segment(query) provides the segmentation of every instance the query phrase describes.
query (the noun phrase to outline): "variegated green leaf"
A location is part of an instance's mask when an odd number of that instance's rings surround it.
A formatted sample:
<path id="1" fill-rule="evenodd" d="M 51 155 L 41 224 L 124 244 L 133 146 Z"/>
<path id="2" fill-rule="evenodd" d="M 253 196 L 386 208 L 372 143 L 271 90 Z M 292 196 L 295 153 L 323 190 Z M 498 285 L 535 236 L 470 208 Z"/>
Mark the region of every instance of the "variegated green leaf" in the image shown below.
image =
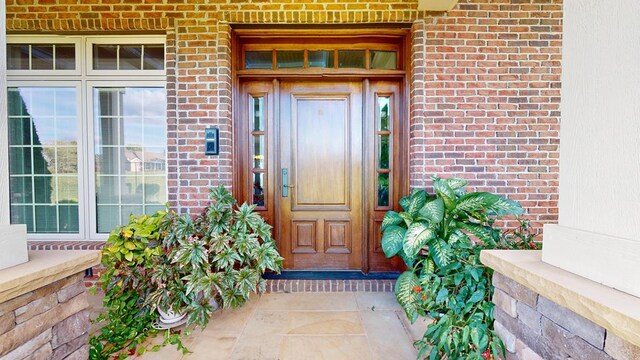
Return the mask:
<path id="1" fill-rule="evenodd" d="M 414 220 L 414 217 L 410 214 L 407 212 L 401 212 L 399 215 L 404 221 L 408 228 L 413 222 Z"/>
<path id="2" fill-rule="evenodd" d="M 473 213 L 482 210 L 486 209 L 495 203 L 500 198 L 496 195 L 490 193 L 482 192 L 474 192 L 466 195 L 459 199 L 456 206 L 455 211 L 459 213 L 462 212 Z"/>
<path id="3" fill-rule="evenodd" d="M 408 211 L 408 210 L 410 206 L 411 196 L 409 195 L 400 199 L 399 203 L 402 208 L 404 211 Z"/>
<path id="4" fill-rule="evenodd" d="M 438 198 L 429 202 L 428 202 L 420 209 L 419 214 L 421 217 L 427 220 L 432 223 L 439 223 L 443 221 L 444 215 L 444 203 L 442 198 Z"/>
<path id="5" fill-rule="evenodd" d="M 405 312 L 409 320 L 414 323 L 418 316 L 418 302 L 420 294 L 413 289 L 417 287 L 420 287 L 419 278 L 410 270 L 401 274 L 396 281 L 395 290 L 396 297 L 399 303 Z"/>
<path id="6" fill-rule="evenodd" d="M 403 222 L 403 218 L 397 213 L 394 211 L 388 211 L 385 215 L 382 222 L 380 230 L 382 232 L 384 232 L 389 226 L 394 225 L 398 225 Z"/>
<path id="7" fill-rule="evenodd" d="M 416 257 L 411 257 L 406 254 L 405 253 L 402 247 L 398 253 L 398 256 L 403 259 L 404 262 L 407 267 L 408 268 L 412 268 L 414 265 L 416 261 Z"/>
<path id="8" fill-rule="evenodd" d="M 404 238 L 407 230 L 405 228 L 395 225 L 390 225 L 384 232 L 381 242 L 382 248 L 384 252 L 386 257 L 391 257 L 397 254 L 403 247 Z"/>
<path id="9" fill-rule="evenodd" d="M 405 211 L 415 217 L 418 213 L 420 209 L 424 206 L 427 200 L 427 193 L 423 190 L 415 190 L 411 195 L 407 204 L 408 207 Z"/>
<path id="10" fill-rule="evenodd" d="M 446 182 L 452 190 L 457 190 L 455 189 L 461 188 L 467 185 L 468 185 L 468 181 L 463 179 L 457 178 L 449 178 L 444 180 L 446 181 Z"/>
<path id="11" fill-rule="evenodd" d="M 410 257 L 416 257 L 421 248 L 422 248 L 431 240 L 435 237 L 435 232 L 430 228 L 428 223 L 424 222 L 413 222 L 406 232 L 404 239 L 403 248 L 404 252 Z"/>
<path id="12" fill-rule="evenodd" d="M 445 206 L 450 211 L 454 209 L 456 205 L 456 197 L 454 191 L 450 187 L 444 180 L 435 177 L 434 184 L 434 189 L 437 195 L 442 198 Z"/>
<path id="13" fill-rule="evenodd" d="M 493 241 L 491 229 L 492 228 L 483 226 L 483 225 L 465 222 L 455 222 L 459 227 L 467 231 L 476 237 L 483 242 L 488 243 L 492 243 Z"/>
<path id="14" fill-rule="evenodd" d="M 434 261 L 436 265 L 440 268 L 449 265 L 450 261 L 451 261 L 450 246 L 446 243 L 440 240 L 436 240 L 429 244 L 429 248 L 430 254 Z"/>
<path id="15" fill-rule="evenodd" d="M 498 197 L 497 201 L 490 206 L 486 209 L 487 213 L 498 216 L 513 215 L 519 215 L 523 214 L 523 210 L 520 204 L 516 201 L 499 197 Z"/>

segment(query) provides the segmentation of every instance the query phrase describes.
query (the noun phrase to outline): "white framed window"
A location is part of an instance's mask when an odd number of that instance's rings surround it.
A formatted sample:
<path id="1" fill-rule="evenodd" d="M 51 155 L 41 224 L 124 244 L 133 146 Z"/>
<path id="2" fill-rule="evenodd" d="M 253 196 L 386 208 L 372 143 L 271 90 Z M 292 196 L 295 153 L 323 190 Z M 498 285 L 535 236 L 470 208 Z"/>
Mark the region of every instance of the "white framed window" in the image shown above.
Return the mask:
<path id="1" fill-rule="evenodd" d="M 82 42 L 82 38 L 77 36 L 7 36 L 7 75 L 25 75 L 29 76 L 48 75 L 81 75 L 83 61 Z"/>
<path id="2" fill-rule="evenodd" d="M 27 224 L 30 240 L 76 239 L 103 240 L 114 227 L 126 222 L 130 214 L 152 213 L 165 207 L 167 199 L 166 152 L 166 101 L 164 59 L 164 38 L 156 36 L 131 37 L 57 36 L 34 37 L 7 37 L 7 53 L 15 52 L 13 58 L 7 57 L 7 85 L 8 113 L 5 119 L 8 130 L 9 165 L 0 169 L 0 175 L 9 178 L 10 222 Z M 95 44 L 115 44 L 116 50 L 123 43 L 123 57 L 116 56 L 116 68 L 111 70 L 93 70 Z M 73 66 L 68 62 L 60 69 L 58 45 L 73 46 Z M 129 49 L 139 49 L 140 68 L 132 70 L 133 52 Z M 147 48 L 155 52 L 150 60 L 144 55 Z M 47 67 L 39 63 L 44 58 Z M 41 49 L 51 50 L 43 55 Z"/>

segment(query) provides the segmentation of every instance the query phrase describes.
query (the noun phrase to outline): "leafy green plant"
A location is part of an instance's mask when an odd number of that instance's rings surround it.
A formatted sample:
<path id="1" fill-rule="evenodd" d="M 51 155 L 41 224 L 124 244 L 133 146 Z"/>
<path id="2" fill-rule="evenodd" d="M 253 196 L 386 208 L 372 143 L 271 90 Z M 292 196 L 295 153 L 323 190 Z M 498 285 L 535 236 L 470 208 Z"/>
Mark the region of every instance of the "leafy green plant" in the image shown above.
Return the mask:
<path id="1" fill-rule="evenodd" d="M 146 338 L 158 334 L 151 325 L 158 317 L 155 311 L 144 305 L 144 301 L 154 288 L 150 284 L 150 279 L 157 263 L 166 259 L 166 253 L 162 247 L 160 241 L 167 229 L 167 213 L 162 211 L 150 216 L 145 215 L 130 218 L 129 223 L 112 231 L 102 252 L 102 264 L 106 268 L 99 278 L 100 286 L 105 295 L 103 303 L 106 312 L 98 316 L 96 323 L 104 323 L 99 332 L 90 339 L 90 359 L 107 359 L 113 354 L 120 359 L 136 353 L 144 353 L 147 349 L 141 345 Z M 175 334 L 167 333 L 166 343 L 172 343 L 183 349 Z M 157 350 L 159 345 L 151 349 Z"/>
<path id="2" fill-rule="evenodd" d="M 419 352 L 419 358 L 440 359 L 485 359 L 497 357 L 504 353 L 504 346 L 492 328 L 493 318 L 492 288 L 491 281 L 492 271 L 480 263 L 480 250 L 500 248 L 526 248 L 531 246 L 534 235 L 527 222 L 521 222 L 520 228 L 508 233 L 494 226 L 496 218 L 508 215 L 522 215 L 522 208 L 517 202 L 486 192 L 468 192 L 463 188 L 468 184 L 465 180 L 453 178 L 445 179 L 433 177 L 434 196 L 423 190 L 418 190 L 399 201 L 403 211 L 399 213 L 392 211 L 386 212 L 381 228 L 383 232 L 382 247 L 387 257 L 400 256 L 408 268 L 397 280 L 395 291 L 398 300 L 410 321 L 415 322 L 419 316 L 427 316 L 432 319 L 422 339 L 416 342 Z"/>
<path id="3" fill-rule="evenodd" d="M 194 218 L 187 215 L 178 216 L 170 214 L 170 230 L 163 240 L 163 247 L 170 249 L 168 260 L 157 267 L 152 278 L 157 289 L 148 297 L 148 302 L 176 311 L 183 311 L 187 313 L 187 326 L 195 324 L 203 327 L 207 325 L 210 315 L 215 309 L 210 299 L 213 299 L 224 308 L 234 308 L 242 305 L 248 300 L 251 293 L 263 293 L 265 289 L 265 281 L 261 275 L 266 271 L 280 272 L 282 261 L 271 235 L 271 228 L 255 210 L 255 205 L 243 204 L 239 206 L 234 198 L 223 186 L 211 190 L 210 195 L 212 202 L 201 214 Z M 174 285 L 176 268 L 184 275 Z"/>
<path id="4" fill-rule="evenodd" d="M 131 217 L 128 224 L 113 230 L 102 252 L 102 263 L 106 269 L 100 276 L 99 283 L 105 294 L 103 305 L 106 311 L 95 320 L 104 324 L 99 333 L 90 339 L 90 359 L 100 360 L 112 357 L 123 359 L 136 353 L 142 354 L 148 350 L 157 351 L 161 345 L 155 345 L 149 349 L 142 345 L 145 338 L 159 334 L 151 325 L 158 319 L 157 307 L 187 315 L 187 329 L 193 325 L 206 326 L 214 309 L 213 299 L 225 308 L 241 306 L 247 301 L 251 292 L 262 293 L 265 289 L 265 281 L 261 275 L 266 271 L 280 271 L 282 260 L 271 237 L 271 228 L 255 211 L 255 206 L 244 204 L 239 206 L 230 193 L 222 186 L 211 190 L 212 202 L 203 213 L 193 218 L 188 215 L 179 216 L 174 212 L 162 211 L 150 216 Z M 172 344 L 184 353 L 189 352 L 181 343 L 180 333 L 166 330 L 163 345 Z"/>

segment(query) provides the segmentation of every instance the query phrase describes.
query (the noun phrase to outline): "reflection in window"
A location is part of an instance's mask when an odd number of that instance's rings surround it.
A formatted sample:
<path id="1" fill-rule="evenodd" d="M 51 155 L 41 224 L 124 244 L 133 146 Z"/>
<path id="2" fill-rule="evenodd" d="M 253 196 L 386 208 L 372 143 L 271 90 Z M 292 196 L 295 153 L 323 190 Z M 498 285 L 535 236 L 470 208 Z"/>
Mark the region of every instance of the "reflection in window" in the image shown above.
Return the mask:
<path id="1" fill-rule="evenodd" d="M 338 50 L 338 68 L 365 68 L 365 50 Z"/>
<path id="2" fill-rule="evenodd" d="M 150 214 L 162 209 L 167 199 L 166 186 L 166 118 L 165 112 L 166 96 L 163 88 L 94 88 L 94 114 L 97 232 L 101 233 L 108 232 L 115 227 L 126 222 L 131 214 L 139 215 L 145 213 Z"/>
<path id="3" fill-rule="evenodd" d="M 304 68 L 304 51 L 276 51 L 276 66 L 278 69 L 285 68 Z"/>
<path id="4" fill-rule="evenodd" d="M 390 96 L 378 96 L 377 99 L 376 124 L 377 124 L 376 131 L 377 135 L 376 142 L 377 152 L 376 150 L 377 182 L 377 189 L 378 193 L 377 200 L 377 206 L 382 207 L 388 207 L 390 200 L 390 177 L 392 169 L 391 164 L 391 127 Z"/>
<path id="5" fill-rule="evenodd" d="M 50 87 L 13 87 L 8 89 L 8 101 L 10 196 L 11 224 L 26 224 L 29 233 L 77 233 L 79 229 L 78 204 L 78 132 L 76 88 Z"/>
<path id="6" fill-rule="evenodd" d="M 131 45 L 93 44 L 93 70 L 164 70 L 164 45 L 160 44 L 139 44 Z"/>
<path id="7" fill-rule="evenodd" d="M 273 63 L 272 55 L 272 51 L 245 51 L 245 69 L 273 69 L 272 61 Z"/>
<path id="8" fill-rule="evenodd" d="M 9 44 L 7 47 L 7 70 L 74 70 L 76 66 L 75 61 L 75 44 Z"/>
<path id="9" fill-rule="evenodd" d="M 253 199 L 252 203 L 260 207 L 265 206 L 264 191 L 264 173 L 253 173 L 253 192 L 252 199 Z"/>
<path id="10" fill-rule="evenodd" d="M 308 50 L 308 62 L 310 68 L 316 67 L 321 68 L 334 68 L 334 51 L 323 51 L 325 50 L 316 51 Z"/>
<path id="11" fill-rule="evenodd" d="M 397 67 L 397 57 L 395 51 L 387 51 L 372 50 L 370 53 L 370 69 L 388 69 L 395 70 Z"/>
<path id="12" fill-rule="evenodd" d="M 260 207 L 266 206 L 264 197 L 266 164 L 266 123 L 265 100 L 263 96 L 252 97 L 249 104 L 250 112 L 250 122 L 254 124 L 251 133 L 251 146 L 252 148 L 250 152 L 252 160 L 250 163 L 251 169 L 253 186 L 252 191 L 252 203 Z"/>

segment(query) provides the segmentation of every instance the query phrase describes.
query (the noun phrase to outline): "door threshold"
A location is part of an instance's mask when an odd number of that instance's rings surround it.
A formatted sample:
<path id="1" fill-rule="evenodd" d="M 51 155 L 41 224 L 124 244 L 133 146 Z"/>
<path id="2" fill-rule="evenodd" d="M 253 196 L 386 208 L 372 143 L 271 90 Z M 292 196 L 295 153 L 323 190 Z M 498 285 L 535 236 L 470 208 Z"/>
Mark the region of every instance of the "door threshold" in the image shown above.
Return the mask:
<path id="1" fill-rule="evenodd" d="M 358 270 L 353 271 L 351 270 L 283 270 L 281 274 L 267 273 L 263 275 L 263 279 L 276 280 L 393 280 L 397 279 L 401 272 L 371 272 L 366 274 Z"/>

